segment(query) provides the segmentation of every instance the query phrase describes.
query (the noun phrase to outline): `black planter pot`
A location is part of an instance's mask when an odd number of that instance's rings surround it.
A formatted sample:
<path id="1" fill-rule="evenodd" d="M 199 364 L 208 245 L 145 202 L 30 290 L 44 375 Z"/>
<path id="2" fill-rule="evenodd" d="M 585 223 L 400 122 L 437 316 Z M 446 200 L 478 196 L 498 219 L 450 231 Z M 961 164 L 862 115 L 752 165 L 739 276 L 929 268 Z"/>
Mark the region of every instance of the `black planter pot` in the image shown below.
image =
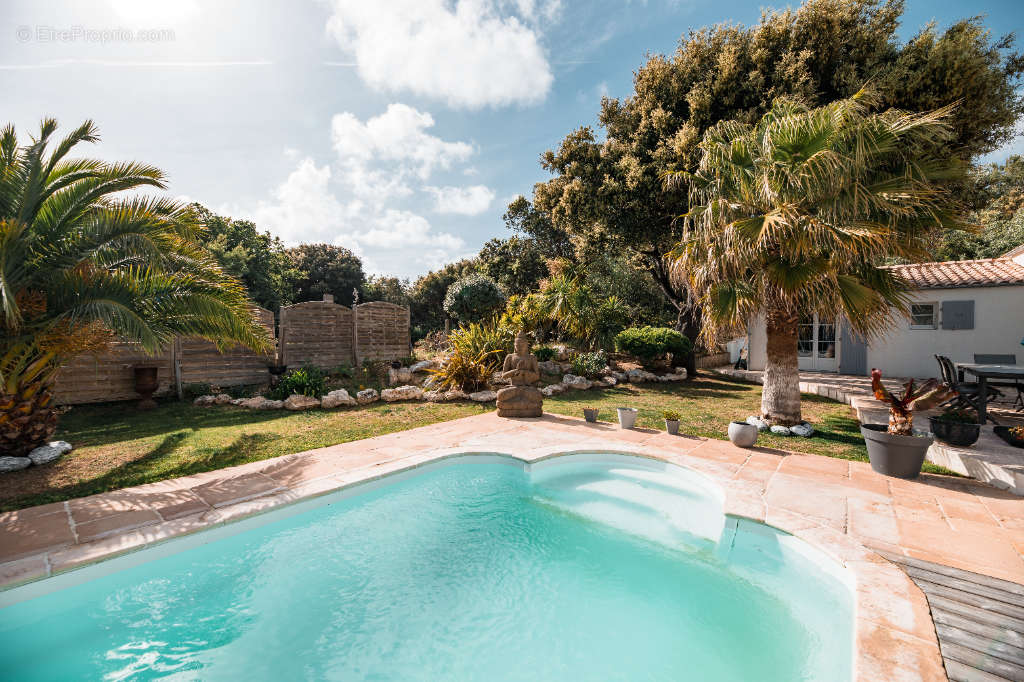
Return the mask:
<path id="1" fill-rule="evenodd" d="M 929 417 L 931 431 L 937 440 L 951 445 L 964 447 L 972 445 L 977 441 L 980 435 L 980 424 L 947 421 L 936 417 Z"/>
<path id="2" fill-rule="evenodd" d="M 1012 434 L 1007 426 L 995 426 L 992 431 L 1004 441 L 1013 446 L 1020 448 L 1024 448 L 1024 439 L 1017 438 Z"/>
<path id="3" fill-rule="evenodd" d="M 931 436 L 908 436 L 888 434 L 886 425 L 861 424 L 860 429 L 865 440 L 872 469 L 877 473 L 898 478 L 911 479 L 919 475 L 928 449 L 934 440 Z"/>

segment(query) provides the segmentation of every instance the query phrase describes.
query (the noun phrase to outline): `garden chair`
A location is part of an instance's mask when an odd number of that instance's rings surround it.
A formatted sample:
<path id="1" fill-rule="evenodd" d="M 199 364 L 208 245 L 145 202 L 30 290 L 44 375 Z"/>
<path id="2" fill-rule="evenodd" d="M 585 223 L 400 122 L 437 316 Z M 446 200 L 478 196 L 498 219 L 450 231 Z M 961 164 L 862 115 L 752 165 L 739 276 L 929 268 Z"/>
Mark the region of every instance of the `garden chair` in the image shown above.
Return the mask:
<path id="1" fill-rule="evenodd" d="M 1017 360 L 1015 354 L 974 354 L 974 362 L 978 364 L 1017 365 Z M 1016 390 L 1016 397 L 1012 406 L 1018 411 L 1024 410 L 1024 385 L 1018 380 L 1012 381 L 990 381 L 989 384 L 1008 388 L 1012 388 Z"/>
<path id="2" fill-rule="evenodd" d="M 959 379 L 953 362 L 946 356 L 934 355 L 940 367 L 943 382 L 948 388 L 956 392 L 956 396 L 942 404 L 958 408 L 969 408 L 978 411 L 979 384 L 975 382 L 966 382 Z M 989 385 L 987 386 L 988 400 L 1002 396 L 1002 392 Z"/>

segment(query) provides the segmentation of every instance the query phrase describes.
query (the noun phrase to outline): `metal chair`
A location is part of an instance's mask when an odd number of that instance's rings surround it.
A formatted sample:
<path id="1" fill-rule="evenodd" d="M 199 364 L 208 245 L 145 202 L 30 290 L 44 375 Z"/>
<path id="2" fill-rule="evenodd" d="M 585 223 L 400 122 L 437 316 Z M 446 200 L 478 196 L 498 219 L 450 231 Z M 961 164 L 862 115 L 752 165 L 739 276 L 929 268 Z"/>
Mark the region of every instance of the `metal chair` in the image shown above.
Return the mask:
<path id="1" fill-rule="evenodd" d="M 957 395 L 947 401 L 942 405 L 958 408 L 970 408 L 977 412 L 980 400 L 980 385 L 975 382 L 966 382 L 959 379 L 953 362 L 946 356 L 934 355 L 940 366 L 941 374 L 943 381 L 949 389 L 955 391 Z M 990 386 L 986 386 L 987 400 L 996 397 L 1001 397 L 1003 393 Z"/>
<path id="2" fill-rule="evenodd" d="M 974 354 L 974 362 L 978 364 L 1017 365 L 1016 354 Z M 1016 397 L 1013 403 L 1013 407 L 1018 411 L 1024 410 L 1024 385 L 1018 380 L 1012 381 L 990 381 L 989 385 L 999 386 L 1016 389 Z"/>

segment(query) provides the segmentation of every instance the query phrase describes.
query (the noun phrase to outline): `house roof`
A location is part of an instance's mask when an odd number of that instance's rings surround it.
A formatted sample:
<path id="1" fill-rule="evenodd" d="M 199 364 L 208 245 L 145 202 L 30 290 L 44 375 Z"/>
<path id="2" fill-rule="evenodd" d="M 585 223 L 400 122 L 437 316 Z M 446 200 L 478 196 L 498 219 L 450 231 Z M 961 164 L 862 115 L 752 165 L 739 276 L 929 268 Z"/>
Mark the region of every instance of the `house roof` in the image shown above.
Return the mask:
<path id="1" fill-rule="evenodd" d="M 915 289 L 933 289 L 1024 285 L 1024 266 L 1007 255 L 997 258 L 970 260 L 920 263 L 891 266 L 891 269 L 903 277 Z"/>

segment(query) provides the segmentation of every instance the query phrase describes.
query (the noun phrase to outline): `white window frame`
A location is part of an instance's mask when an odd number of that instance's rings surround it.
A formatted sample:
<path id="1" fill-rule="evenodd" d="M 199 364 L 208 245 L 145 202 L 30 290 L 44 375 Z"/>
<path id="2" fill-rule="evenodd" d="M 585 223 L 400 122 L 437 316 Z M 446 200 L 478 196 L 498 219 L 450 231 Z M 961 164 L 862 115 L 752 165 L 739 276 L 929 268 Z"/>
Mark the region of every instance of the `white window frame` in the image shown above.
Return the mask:
<path id="1" fill-rule="evenodd" d="M 939 314 L 940 306 L 937 301 L 922 301 L 911 303 L 910 330 L 935 330 L 939 328 Z M 932 306 L 932 323 L 927 325 L 917 324 L 914 323 L 913 306 Z"/>

